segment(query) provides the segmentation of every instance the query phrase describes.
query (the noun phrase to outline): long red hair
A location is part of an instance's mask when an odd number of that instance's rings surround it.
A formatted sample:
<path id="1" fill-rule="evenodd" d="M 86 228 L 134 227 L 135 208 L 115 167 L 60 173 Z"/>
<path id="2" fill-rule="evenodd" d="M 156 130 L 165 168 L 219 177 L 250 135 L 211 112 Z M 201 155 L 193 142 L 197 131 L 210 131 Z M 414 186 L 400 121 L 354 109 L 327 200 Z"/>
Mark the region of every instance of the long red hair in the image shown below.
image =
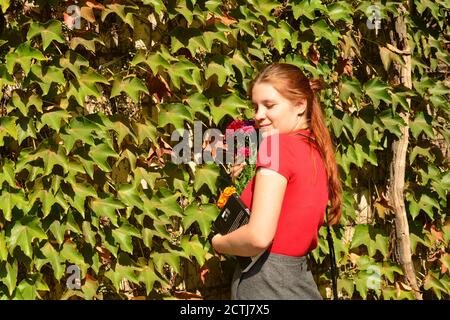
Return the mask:
<path id="1" fill-rule="evenodd" d="M 329 191 L 329 198 L 331 205 L 331 209 L 327 213 L 327 225 L 333 225 L 340 222 L 342 210 L 342 186 L 340 180 L 335 156 L 335 152 L 330 134 L 325 124 L 324 117 L 318 97 L 318 92 L 323 88 L 323 82 L 318 79 L 310 79 L 297 67 L 293 65 L 284 63 L 274 63 L 265 68 L 256 78 L 253 83 L 263 82 L 271 84 L 281 95 L 295 103 L 299 101 L 307 100 L 307 118 L 309 122 L 310 129 L 314 135 L 327 171 Z"/>

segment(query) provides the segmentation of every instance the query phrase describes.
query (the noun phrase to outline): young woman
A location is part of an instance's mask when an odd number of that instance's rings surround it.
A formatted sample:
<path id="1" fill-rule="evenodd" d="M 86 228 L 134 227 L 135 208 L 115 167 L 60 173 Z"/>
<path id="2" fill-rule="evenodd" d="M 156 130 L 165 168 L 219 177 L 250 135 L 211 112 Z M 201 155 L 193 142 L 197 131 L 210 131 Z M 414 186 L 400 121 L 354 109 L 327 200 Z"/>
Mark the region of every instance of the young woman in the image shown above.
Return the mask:
<path id="1" fill-rule="evenodd" d="M 242 272 L 238 266 L 234 275 L 231 289 L 232 299 L 322 299 L 310 271 L 307 266 L 306 255 L 317 246 L 318 232 L 323 223 L 328 201 L 332 204 L 327 214 L 327 223 L 331 225 L 339 222 L 341 214 L 341 187 L 331 139 L 327 129 L 316 93 L 320 90 L 321 81 L 308 79 L 298 67 L 289 64 L 277 63 L 265 68 L 254 81 L 251 92 L 252 103 L 255 108 L 254 122 L 264 137 L 259 147 L 255 175 L 242 193 L 241 199 L 252 210 L 249 223 L 226 235 L 216 235 L 211 239 L 213 248 L 219 253 L 241 256 L 255 256 L 265 251 L 255 264 L 246 272 Z M 234 175 L 239 174 L 243 167 L 239 166 L 235 168 Z"/>

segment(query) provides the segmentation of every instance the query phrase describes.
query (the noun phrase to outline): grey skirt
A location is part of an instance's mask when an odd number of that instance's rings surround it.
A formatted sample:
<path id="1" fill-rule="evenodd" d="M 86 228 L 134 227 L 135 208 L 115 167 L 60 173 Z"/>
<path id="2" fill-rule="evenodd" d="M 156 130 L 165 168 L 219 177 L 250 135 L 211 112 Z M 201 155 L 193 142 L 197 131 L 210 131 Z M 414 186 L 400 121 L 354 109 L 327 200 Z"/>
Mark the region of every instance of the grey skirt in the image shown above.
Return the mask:
<path id="1" fill-rule="evenodd" d="M 280 300 L 323 300 L 307 264 L 307 257 L 295 257 L 271 253 L 266 251 L 249 271 L 242 273 L 238 264 L 233 277 L 231 289 L 231 299 L 234 300 Z"/>

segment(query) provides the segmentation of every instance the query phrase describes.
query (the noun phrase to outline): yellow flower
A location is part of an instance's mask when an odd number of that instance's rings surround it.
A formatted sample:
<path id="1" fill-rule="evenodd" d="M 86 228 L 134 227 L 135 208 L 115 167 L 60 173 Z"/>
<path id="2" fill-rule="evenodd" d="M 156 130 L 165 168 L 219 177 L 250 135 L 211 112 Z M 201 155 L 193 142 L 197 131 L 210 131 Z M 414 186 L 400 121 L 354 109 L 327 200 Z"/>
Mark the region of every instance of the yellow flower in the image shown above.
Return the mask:
<path id="1" fill-rule="evenodd" d="M 236 188 L 234 187 L 226 187 L 223 192 L 222 194 L 223 194 L 228 197 L 235 193 L 236 193 Z"/>
<path id="2" fill-rule="evenodd" d="M 220 208 L 222 208 L 226 203 L 228 199 L 229 198 L 224 197 L 220 197 L 217 203 L 217 206 Z"/>

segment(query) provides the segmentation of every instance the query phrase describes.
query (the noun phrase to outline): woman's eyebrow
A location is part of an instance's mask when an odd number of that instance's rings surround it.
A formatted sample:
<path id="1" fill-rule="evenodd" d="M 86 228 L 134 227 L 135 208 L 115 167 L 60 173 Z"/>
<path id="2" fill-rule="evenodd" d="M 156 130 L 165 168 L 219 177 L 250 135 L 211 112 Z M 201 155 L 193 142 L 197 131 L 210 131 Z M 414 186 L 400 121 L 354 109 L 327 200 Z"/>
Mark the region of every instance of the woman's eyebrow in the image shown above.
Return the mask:
<path id="1" fill-rule="evenodd" d="M 263 100 L 259 103 L 266 105 L 271 104 L 275 104 L 276 102 L 272 100 L 268 99 L 264 99 L 266 100 Z M 257 103 L 253 101 L 252 102 L 253 105 L 257 105 Z"/>

